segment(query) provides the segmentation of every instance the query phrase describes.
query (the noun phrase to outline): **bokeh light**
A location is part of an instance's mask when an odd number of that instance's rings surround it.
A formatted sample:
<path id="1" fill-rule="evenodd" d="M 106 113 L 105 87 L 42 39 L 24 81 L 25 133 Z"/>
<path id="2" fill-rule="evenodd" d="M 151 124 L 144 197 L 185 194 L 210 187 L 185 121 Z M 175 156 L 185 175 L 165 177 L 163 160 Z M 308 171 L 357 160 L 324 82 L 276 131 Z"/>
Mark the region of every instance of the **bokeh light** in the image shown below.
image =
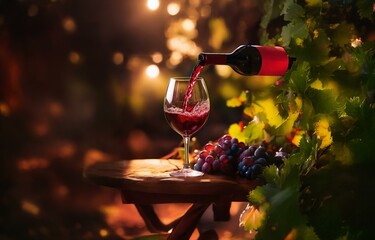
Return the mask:
<path id="1" fill-rule="evenodd" d="M 195 23 L 190 19 L 186 19 L 182 22 L 182 26 L 184 30 L 189 31 L 193 31 L 195 28 Z"/>
<path id="2" fill-rule="evenodd" d="M 153 11 L 158 9 L 160 4 L 159 0 L 148 0 L 147 2 L 147 6 L 149 10 Z"/>
<path id="3" fill-rule="evenodd" d="M 161 63 L 163 60 L 163 56 L 160 52 L 156 52 L 152 54 L 151 57 L 153 62 L 156 63 Z"/>
<path id="4" fill-rule="evenodd" d="M 81 60 L 81 57 L 79 53 L 75 51 L 71 51 L 69 54 L 69 61 L 73 64 L 79 64 Z"/>
<path id="5" fill-rule="evenodd" d="M 177 51 L 173 51 L 168 61 L 168 62 L 171 66 L 175 66 L 182 62 L 183 58 L 182 54 L 181 53 Z"/>
<path id="6" fill-rule="evenodd" d="M 150 78 L 154 78 L 158 77 L 160 71 L 158 66 L 153 64 L 148 66 L 147 65 L 146 71 L 146 75 Z"/>
<path id="7" fill-rule="evenodd" d="M 115 65 L 119 65 L 123 63 L 124 61 L 124 57 L 123 53 L 119 52 L 114 52 L 113 55 L 112 60 Z"/>
<path id="8" fill-rule="evenodd" d="M 76 28 L 76 24 L 73 18 L 71 17 L 67 17 L 63 19 L 62 24 L 64 29 L 67 33 L 71 33 L 75 32 Z"/>
<path id="9" fill-rule="evenodd" d="M 167 7 L 167 10 L 168 14 L 173 16 L 178 14 L 180 12 L 180 8 L 181 8 L 180 4 L 173 2 L 171 3 L 169 3 Z"/>

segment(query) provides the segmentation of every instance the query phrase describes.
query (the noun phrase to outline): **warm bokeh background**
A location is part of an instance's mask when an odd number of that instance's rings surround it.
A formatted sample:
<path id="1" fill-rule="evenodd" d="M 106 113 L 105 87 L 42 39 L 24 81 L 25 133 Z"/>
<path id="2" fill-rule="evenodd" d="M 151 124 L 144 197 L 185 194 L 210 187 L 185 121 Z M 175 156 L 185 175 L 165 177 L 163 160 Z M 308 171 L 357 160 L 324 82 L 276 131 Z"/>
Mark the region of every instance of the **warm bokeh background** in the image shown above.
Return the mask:
<path id="1" fill-rule="evenodd" d="M 168 127 L 163 115 L 162 106 L 163 95 L 169 76 L 190 75 L 199 52 L 229 52 L 240 44 L 257 43 L 257 27 L 262 12 L 256 1 L 240 0 L 192 0 L 140 1 L 116 0 L 103 1 L 95 0 L 0 0 L 0 146 L 1 150 L 0 169 L 1 188 L 0 239 L 113 239 L 136 236 L 147 233 L 143 223 L 132 206 L 122 206 L 117 191 L 96 186 L 86 181 L 82 176 L 83 168 L 96 161 L 109 161 L 138 158 L 158 158 L 172 151 L 180 142 L 180 137 Z M 227 67 L 209 67 L 201 75 L 206 78 L 212 101 L 212 112 L 206 125 L 196 136 L 199 144 L 216 139 L 224 133 L 229 123 L 239 121 L 241 110 L 227 109 L 225 100 L 238 94 L 244 82 Z M 167 218 L 177 210 L 163 205 L 160 212 Z"/>

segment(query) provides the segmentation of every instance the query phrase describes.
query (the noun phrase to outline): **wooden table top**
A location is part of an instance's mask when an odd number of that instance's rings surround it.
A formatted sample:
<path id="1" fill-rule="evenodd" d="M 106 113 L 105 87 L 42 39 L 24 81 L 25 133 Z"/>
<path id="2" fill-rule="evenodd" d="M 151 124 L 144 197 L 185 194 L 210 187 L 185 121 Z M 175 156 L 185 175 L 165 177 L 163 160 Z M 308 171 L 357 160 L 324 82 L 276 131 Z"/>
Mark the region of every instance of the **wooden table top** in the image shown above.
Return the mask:
<path id="1" fill-rule="evenodd" d="M 170 200 L 173 202 L 190 202 L 196 196 L 216 197 L 220 196 L 230 198 L 231 201 L 245 201 L 249 191 L 262 184 L 260 180 L 251 181 L 232 176 L 206 174 L 201 177 L 179 178 L 172 177 L 168 174 L 175 170 L 182 168 L 182 161 L 173 159 L 135 159 L 109 162 L 98 162 L 87 167 L 84 171 L 84 177 L 98 185 L 116 188 L 124 192 L 129 192 L 143 194 L 146 196 L 155 196 L 152 194 L 180 196 L 180 201 Z"/>

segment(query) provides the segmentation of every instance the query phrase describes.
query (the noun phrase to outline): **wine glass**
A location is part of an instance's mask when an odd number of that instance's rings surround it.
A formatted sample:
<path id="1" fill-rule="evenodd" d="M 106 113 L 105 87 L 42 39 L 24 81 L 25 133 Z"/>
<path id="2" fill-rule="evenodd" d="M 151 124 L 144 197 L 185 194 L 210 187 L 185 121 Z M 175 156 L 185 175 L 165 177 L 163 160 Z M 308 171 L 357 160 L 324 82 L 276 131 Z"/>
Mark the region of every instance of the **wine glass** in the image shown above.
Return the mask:
<path id="1" fill-rule="evenodd" d="M 185 161 L 182 169 L 172 172 L 170 175 L 174 177 L 192 177 L 203 176 L 202 172 L 191 169 L 189 155 L 190 137 L 199 130 L 200 130 L 207 120 L 210 110 L 210 101 L 206 85 L 204 79 L 200 77 L 191 80 L 191 77 L 175 77 L 170 78 L 166 93 L 164 100 L 164 113 L 167 121 L 171 127 L 173 129 L 182 136 L 184 144 L 185 154 Z"/>

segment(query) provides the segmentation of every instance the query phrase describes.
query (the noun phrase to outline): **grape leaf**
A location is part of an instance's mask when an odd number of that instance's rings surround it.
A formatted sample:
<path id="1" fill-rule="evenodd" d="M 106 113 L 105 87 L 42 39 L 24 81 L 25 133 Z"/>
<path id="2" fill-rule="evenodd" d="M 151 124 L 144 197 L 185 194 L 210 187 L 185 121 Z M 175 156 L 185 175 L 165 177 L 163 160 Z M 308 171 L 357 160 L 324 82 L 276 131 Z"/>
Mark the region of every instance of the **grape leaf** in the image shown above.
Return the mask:
<path id="1" fill-rule="evenodd" d="M 374 21 L 374 10 L 373 12 L 374 6 L 374 1 L 372 0 L 357 0 L 356 3 L 358 9 L 358 13 L 361 18 L 366 18 L 370 20 Z"/>
<path id="2" fill-rule="evenodd" d="M 338 45 L 338 46 L 343 47 L 348 44 L 350 44 L 352 36 L 355 34 L 354 25 L 343 22 L 344 23 L 340 23 L 334 30 L 332 36 L 332 41 Z"/>
<path id="3" fill-rule="evenodd" d="M 284 15 L 284 20 L 287 21 L 296 21 L 296 19 L 301 19 L 304 17 L 305 13 L 305 12 L 304 8 L 300 5 L 296 3 L 291 3 L 293 4 L 289 4 Z"/>
<path id="4" fill-rule="evenodd" d="M 249 193 L 248 199 L 251 204 L 258 206 L 262 204 L 266 201 L 266 196 L 265 192 L 267 189 L 266 187 L 262 186 L 257 186 L 256 188 Z"/>
<path id="5" fill-rule="evenodd" d="M 329 59 L 329 54 L 331 49 L 330 46 L 331 42 L 324 29 L 315 29 L 314 31 L 316 36 L 312 38 L 308 38 L 303 44 L 303 46 L 299 46 L 295 43 L 291 43 L 293 50 L 292 52 L 294 53 L 297 59 L 303 59 L 311 64 L 311 66 L 319 66 L 323 63 L 328 62 L 330 58 Z"/>
<path id="6" fill-rule="evenodd" d="M 278 184 L 276 183 L 280 181 L 278 171 L 279 173 L 278 169 L 275 165 L 271 165 L 271 166 L 266 167 L 263 172 L 263 176 L 266 182 L 269 183 L 276 185 Z"/>
<path id="7" fill-rule="evenodd" d="M 244 142 L 250 144 L 264 140 L 265 136 L 264 127 L 264 123 L 262 122 L 257 122 L 253 121 L 250 123 L 244 128 L 243 133 L 245 139 Z"/>
<path id="8" fill-rule="evenodd" d="M 307 38 L 308 36 L 309 30 L 305 22 L 303 21 L 295 21 L 291 22 L 287 25 L 282 27 L 281 37 L 282 37 L 284 45 L 289 45 L 292 39 L 299 39 L 303 40 Z"/>
<path id="9" fill-rule="evenodd" d="M 259 26 L 263 28 L 263 29 L 267 29 L 267 27 L 271 20 L 279 16 L 280 16 L 281 11 L 280 4 L 281 6 L 280 0 L 267 0 L 263 2 L 264 13 L 261 19 Z"/>
<path id="10" fill-rule="evenodd" d="M 358 118 L 359 114 L 360 116 L 360 111 L 361 99 L 358 97 L 355 97 L 351 98 L 346 102 L 345 109 L 346 114 L 355 118 Z"/>
<path id="11" fill-rule="evenodd" d="M 301 62 L 303 63 L 298 63 L 294 69 L 288 77 L 290 77 L 289 81 L 289 85 L 293 93 L 294 92 L 304 94 L 308 87 L 308 83 L 311 79 L 310 78 L 310 64 L 307 62 Z"/>
<path id="12" fill-rule="evenodd" d="M 309 87 L 306 92 L 307 97 L 310 99 L 316 114 L 331 114 L 336 111 L 338 106 L 337 104 L 336 97 L 334 93 L 331 89 L 320 90 L 312 88 Z"/>
<path id="13" fill-rule="evenodd" d="M 283 7 L 281 11 L 281 15 L 285 15 L 287 11 L 287 10 L 290 6 L 291 5 L 295 4 L 295 0 L 284 0 Z"/>

